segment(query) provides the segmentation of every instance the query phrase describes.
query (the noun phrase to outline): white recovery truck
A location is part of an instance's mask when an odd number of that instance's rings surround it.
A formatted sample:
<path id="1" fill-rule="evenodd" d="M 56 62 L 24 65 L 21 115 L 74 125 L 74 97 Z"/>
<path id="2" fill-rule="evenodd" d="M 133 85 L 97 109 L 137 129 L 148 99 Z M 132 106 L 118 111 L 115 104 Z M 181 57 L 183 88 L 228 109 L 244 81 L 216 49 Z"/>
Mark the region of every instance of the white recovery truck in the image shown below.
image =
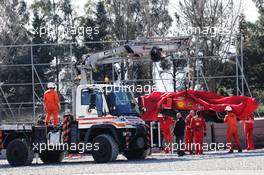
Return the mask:
<path id="1" fill-rule="evenodd" d="M 188 45 L 190 38 L 188 37 L 181 38 L 157 39 L 131 42 L 124 46 L 84 56 L 82 64 L 78 65 L 81 75 L 80 84 L 73 89 L 73 108 L 71 112 L 63 116 L 63 121 L 59 127 L 49 126 L 44 125 L 41 121 L 31 124 L 0 124 L 0 150 L 6 149 L 7 160 L 11 166 L 25 166 L 31 164 L 34 156 L 38 154 L 41 160 L 45 163 L 57 163 L 63 160 L 65 153 L 87 153 L 91 154 L 96 162 L 101 163 L 115 161 L 119 153 L 123 154 L 128 160 L 133 159 L 144 159 L 149 154 L 152 147 L 161 147 L 159 124 L 155 123 L 146 124 L 140 117 L 140 111 L 132 92 L 127 87 L 107 84 L 103 85 L 99 84 L 88 84 L 86 77 L 86 69 L 90 70 L 94 65 L 101 64 L 114 63 L 120 61 L 120 59 L 139 59 L 143 57 L 150 57 L 154 61 L 158 61 L 170 53 L 185 49 Z"/>

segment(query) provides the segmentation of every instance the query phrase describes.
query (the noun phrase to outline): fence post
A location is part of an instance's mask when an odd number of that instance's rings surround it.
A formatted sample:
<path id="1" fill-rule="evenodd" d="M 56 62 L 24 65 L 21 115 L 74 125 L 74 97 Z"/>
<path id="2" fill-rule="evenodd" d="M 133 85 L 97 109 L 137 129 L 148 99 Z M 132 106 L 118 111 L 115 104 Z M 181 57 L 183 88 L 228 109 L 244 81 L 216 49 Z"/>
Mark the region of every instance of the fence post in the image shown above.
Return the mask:
<path id="1" fill-rule="evenodd" d="M 32 105 L 33 109 L 33 113 L 32 120 L 36 121 L 35 120 L 35 92 L 34 87 L 35 87 L 34 72 L 34 66 L 33 53 L 33 49 L 31 44 L 31 62 L 32 76 L 32 103 L 33 103 Z"/>

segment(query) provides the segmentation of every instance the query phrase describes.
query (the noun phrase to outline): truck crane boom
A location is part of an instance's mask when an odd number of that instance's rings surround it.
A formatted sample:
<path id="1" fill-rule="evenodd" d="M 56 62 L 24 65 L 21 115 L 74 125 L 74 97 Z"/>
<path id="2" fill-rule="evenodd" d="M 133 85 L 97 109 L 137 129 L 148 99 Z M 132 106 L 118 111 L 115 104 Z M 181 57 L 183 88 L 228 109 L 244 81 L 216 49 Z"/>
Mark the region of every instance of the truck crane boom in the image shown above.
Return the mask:
<path id="1" fill-rule="evenodd" d="M 125 59 L 137 59 L 150 58 L 154 62 L 160 61 L 168 56 L 172 53 L 175 52 L 186 50 L 190 47 L 190 43 L 191 37 L 171 37 L 169 38 L 157 38 L 145 39 L 133 40 L 122 46 L 116 47 L 108 50 L 97 52 L 90 54 L 83 55 L 81 65 L 77 66 L 81 75 L 80 80 L 81 78 L 81 84 L 87 84 L 86 71 L 83 69 L 90 70 L 99 65 L 114 63 L 117 63 Z M 90 74 L 91 77 L 91 71 Z"/>
<path id="2" fill-rule="evenodd" d="M 175 37 L 171 38 L 163 38 L 161 39 L 157 38 L 141 40 L 130 41 L 128 44 L 111 49 L 91 54 L 87 54 L 83 56 L 84 61 L 87 66 L 95 67 L 96 65 L 112 63 L 118 62 L 124 57 L 128 59 L 142 57 L 146 57 L 150 56 L 150 57 L 154 63 L 155 62 L 159 61 L 164 58 L 170 53 L 184 50 L 189 48 L 190 39 L 192 39 L 189 37 Z M 111 58 L 116 57 L 113 59 Z"/>

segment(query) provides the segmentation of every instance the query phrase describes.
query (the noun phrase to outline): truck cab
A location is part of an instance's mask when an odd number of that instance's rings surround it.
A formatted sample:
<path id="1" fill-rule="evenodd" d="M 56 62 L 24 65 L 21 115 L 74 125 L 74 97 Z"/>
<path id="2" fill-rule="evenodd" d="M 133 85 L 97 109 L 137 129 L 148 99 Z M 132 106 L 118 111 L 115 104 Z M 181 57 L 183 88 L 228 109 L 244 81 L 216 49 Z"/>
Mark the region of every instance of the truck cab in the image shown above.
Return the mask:
<path id="1" fill-rule="evenodd" d="M 144 121 L 139 117 L 140 113 L 139 108 L 133 94 L 128 87 L 124 86 L 120 86 L 104 84 L 102 85 L 79 85 L 76 90 L 75 111 L 76 122 L 77 120 L 79 125 L 78 124 L 79 129 L 89 128 L 93 125 L 99 122 L 104 124 L 105 119 L 111 119 L 113 125 L 118 128 L 123 125 L 126 127 L 130 128 L 137 125 L 145 125 Z M 91 121 L 90 123 L 85 121 Z"/>
<path id="2" fill-rule="evenodd" d="M 75 116 L 80 117 L 88 117 L 92 115 L 98 117 L 110 115 L 119 116 L 125 115 L 139 116 L 140 111 L 136 101 L 133 94 L 128 87 L 122 86 L 110 85 L 104 84 L 102 85 L 78 85 L 76 92 L 76 111 Z"/>

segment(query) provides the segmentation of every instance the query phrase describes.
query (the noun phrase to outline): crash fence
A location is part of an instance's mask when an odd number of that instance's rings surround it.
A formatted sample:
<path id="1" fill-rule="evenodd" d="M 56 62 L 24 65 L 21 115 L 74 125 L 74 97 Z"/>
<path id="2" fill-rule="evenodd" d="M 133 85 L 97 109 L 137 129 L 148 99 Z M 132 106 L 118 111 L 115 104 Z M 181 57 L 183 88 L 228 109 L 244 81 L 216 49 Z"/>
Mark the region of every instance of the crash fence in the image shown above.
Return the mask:
<path id="1" fill-rule="evenodd" d="M 75 80 L 75 64 L 80 51 L 76 47 L 76 43 L 53 43 L 51 44 L 34 44 L 16 45 L 0 46 L 0 74 L 0 122 L 27 122 L 31 123 L 36 121 L 39 115 L 44 113 L 43 109 L 42 98 L 43 94 L 47 87 L 47 83 L 51 81 L 55 82 L 60 93 L 62 107 L 61 114 L 66 109 L 71 107 L 71 93 Z M 155 62 L 151 68 L 152 74 L 149 78 L 139 78 L 126 76 L 130 69 L 136 70 L 131 67 L 131 59 L 130 61 L 121 71 L 125 71 L 123 78 L 120 78 L 120 70 L 116 69 L 115 63 L 112 64 L 112 80 L 92 81 L 95 83 L 107 83 L 112 84 L 117 83 L 125 85 L 155 85 L 163 91 L 173 91 L 185 88 L 184 83 L 186 83 L 181 71 L 185 68 L 180 66 L 175 68 L 173 63 L 173 69 L 177 73 L 173 75 L 173 71 L 167 73 L 161 70 L 160 66 Z M 232 79 L 237 81 L 234 88 L 237 94 L 244 94 L 241 90 L 241 81 L 245 82 L 250 94 L 249 86 L 245 78 L 243 71 L 241 73 L 241 57 L 236 55 L 235 72 L 230 75 L 209 76 L 203 75 L 202 70 L 195 70 L 197 73 L 192 76 L 192 81 L 199 81 L 204 84 L 204 90 L 208 90 L 206 82 L 211 79 L 221 80 L 224 79 Z M 116 41 L 108 42 L 101 41 L 97 42 L 88 42 L 82 44 L 91 45 L 102 44 L 108 49 L 125 43 L 128 41 Z M 135 92 L 136 96 L 147 94 L 152 92 L 151 88 L 147 87 L 147 90 L 141 87 Z M 142 61 L 151 63 L 151 59 L 143 59 L 141 60 L 132 60 L 132 62 L 138 62 Z M 43 55 L 51 58 L 50 62 L 45 62 Z M 187 60 L 197 60 L 196 56 L 184 59 Z M 212 57 L 199 57 L 199 59 L 212 59 Z M 58 46 L 61 53 L 56 53 Z M 171 61 L 174 63 L 175 58 L 172 56 Z"/>

